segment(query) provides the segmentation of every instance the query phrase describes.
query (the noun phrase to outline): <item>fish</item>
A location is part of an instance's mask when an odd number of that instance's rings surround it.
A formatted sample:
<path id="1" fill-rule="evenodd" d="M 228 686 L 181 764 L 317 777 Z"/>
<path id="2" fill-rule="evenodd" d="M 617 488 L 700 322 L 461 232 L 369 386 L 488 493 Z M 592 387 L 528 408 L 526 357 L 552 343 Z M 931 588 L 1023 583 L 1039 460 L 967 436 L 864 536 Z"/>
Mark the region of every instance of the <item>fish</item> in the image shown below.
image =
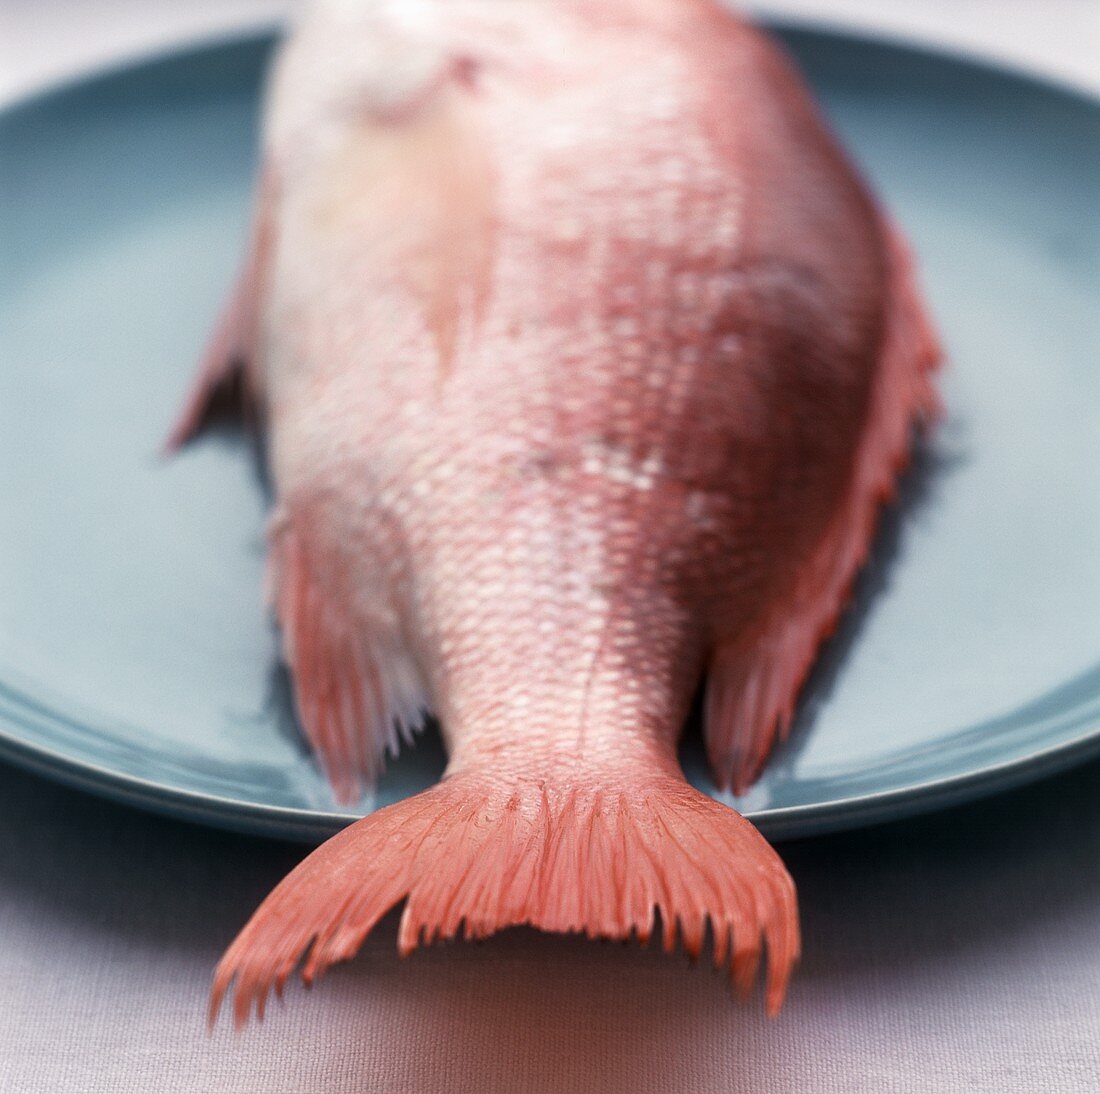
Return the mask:
<path id="1" fill-rule="evenodd" d="M 801 947 L 795 886 L 779 855 L 738 811 L 687 783 L 676 746 L 697 696 L 715 785 L 743 793 L 789 728 L 806 674 L 838 621 L 917 435 L 937 414 L 934 371 L 941 355 L 906 243 L 838 143 L 794 65 L 774 40 L 714 0 L 317 0 L 279 51 L 267 92 L 251 235 L 239 279 L 170 439 L 173 448 L 190 441 L 224 393 L 237 390 L 260 427 L 272 484 L 267 580 L 302 728 L 339 801 L 354 802 L 431 715 L 438 722 L 449 760 L 438 784 L 359 819 L 314 851 L 273 890 L 226 951 L 213 976 L 211 1022 L 231 990 L 237 1023 L 262 1014 L 298 968 L 306 984 L 353 955 L 384 914 L 401 903 L 398 951 L 454 937 L 481 938 L 513 925 L 677 947 L 696 957 L 706 949 L 742 995 L 764 974 L 766 1011 L 778 1012 Z"/>

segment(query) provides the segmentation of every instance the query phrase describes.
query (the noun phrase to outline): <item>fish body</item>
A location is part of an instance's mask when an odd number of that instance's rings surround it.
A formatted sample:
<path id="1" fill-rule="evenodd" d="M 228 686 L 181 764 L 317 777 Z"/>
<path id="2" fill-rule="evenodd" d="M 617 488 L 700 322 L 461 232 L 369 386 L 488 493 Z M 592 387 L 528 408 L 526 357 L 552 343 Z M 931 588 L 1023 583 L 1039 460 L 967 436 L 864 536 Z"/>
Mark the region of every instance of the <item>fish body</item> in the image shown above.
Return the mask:
<path id="1" fill-rule="evenodd" d="M 272 894 L 227 953 L 215 980 L 216 1003 L 235 975 L 238 1019 L 284 983 L 303 954 L 305 979 L 353 953 L 383 912 L 405 898 L 399 945 L 523 924 L 606 937 L 648 937 L 659 911 L 666 941 L 698 953 L 709 921 L 716 959 L 746 988 L 765 944 L 769 952 L 768 1008 L 777 1009 L 799 945 L 793 886 L 779 859 L 744 818 L 688 786 L 675 747 L 702 680 L 708 753 L 717 784 L 744 790 L 789 724 L 799 688 L 867 553 L 876 514 L 906 459 L 913 424 L 932 412 L 935 343 L 914 289 L 904 246 L 831 136 L 791 64 L 766 37 L 709 0 L 321 0 L 280 54 L 269 96 L 255 226 L 244 274 L 174 438 L 181 442 L 197 428 L 205 402 L 236 360 L 263 419 L 274 486 L 270 583 L 303 726 L 339 796 L 351 801 L 429 710 L 438 717 L 450 758 L 444 781 L 422 795 L 365 817 L 318 850 Z"/>

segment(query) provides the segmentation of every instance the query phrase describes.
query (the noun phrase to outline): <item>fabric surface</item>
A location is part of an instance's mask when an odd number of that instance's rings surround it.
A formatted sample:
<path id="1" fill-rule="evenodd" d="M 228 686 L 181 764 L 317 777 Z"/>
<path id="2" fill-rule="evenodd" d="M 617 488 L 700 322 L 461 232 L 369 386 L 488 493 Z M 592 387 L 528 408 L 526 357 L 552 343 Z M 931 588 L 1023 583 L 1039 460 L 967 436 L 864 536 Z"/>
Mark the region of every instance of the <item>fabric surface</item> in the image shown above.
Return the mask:
<path id="1" fill-rule="evenodd" d="M 224 1022 L 209 1039 L 202 1021 L 211 971 L 224 943 L 305 849 L 206 830 L 148 816 L 0 767 L 0 1090 L 7 1092 L 445 1092 L 659 1092 L 1100 1091 L 1100 763 L 1036 786 L 928 818 L 780 847 L 800 889 L 806 955 L 780 1018 L 766 1020 L 759 1001 L 739 1006 L 714 970 L 651 951 L 517 930 L 479 944 L 452 944 L 397 958 L 393 915 L 383 922 L 355 963 L 335 970 L 309 994 L 297 986 L 263 1024 L 236 1035 Z"/>
<path id="2" fill-rule="evenodd" d="M 621 1092 L 1048 1091 L 1100 1091 L 1100 763 L 1025 789 L 922 819 L 779 847 L 800 889 L 806 954 L 781 1017 L 767 1021 L 760 1005 L 738 1006 L 714 971 L 649 950 L 513 931 L 483 943 L 442 946 L 401 961 L 395 954 L 395 916 L 385 919 L 354 964 L 335 970 L 310 996 L 297 987 L 263 1024 L 236 1036 L 225 1022 L 208 1038 L 203 1021 L 210 974 L 222 949 L 264 895 L 306 851 L 301 847 L 235 836 L 147 816 L 0 766 L 0 1091 L 32 1094 L 174 1092 Z M 0 0 L 0 98 L 113 52 L 280 11 L 280 0 Z M 925 30 L 945 19 L 951 42 L 989 45 L 991 52 L 1041 64 L 1083 81 L 1096 68 L 1098 7 L 1090 0 L 938 0 L 899 6 L 881 0 L 793 1 L 761 6 Z"/>

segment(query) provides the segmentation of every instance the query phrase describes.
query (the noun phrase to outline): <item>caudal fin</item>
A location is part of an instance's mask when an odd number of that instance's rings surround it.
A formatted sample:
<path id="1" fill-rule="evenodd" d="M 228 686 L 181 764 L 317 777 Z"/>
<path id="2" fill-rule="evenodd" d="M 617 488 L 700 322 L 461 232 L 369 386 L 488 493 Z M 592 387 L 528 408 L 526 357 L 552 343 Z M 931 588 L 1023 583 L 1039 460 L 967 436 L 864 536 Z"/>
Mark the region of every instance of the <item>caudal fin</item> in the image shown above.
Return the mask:
<path id="1" fill-rule="evenodd" d="M 261 1019 L 270 990 L 279 994 L 300 961 L 302 979 L 308 986 L 332 964 L 351 958 L 382 915 L 405 898 L 397 945 L 402 954 L 441 938 L 482 938 L 508 926 L 526 924 L 548 931 L 583 933 L 592 938 L 649 940 L 659 911 L 665 951 L 673 950 L 678 932 L 687 953 L 700 955 L 710 923 L 715 966 L 727 968 L 740 994 L 750 991 L 765 949 L 768 962 L 766 1004 L 769 1014 L 779 1010 L 800 945 L 794 886 L 777 854 L 745 818 L 670 775 L 637 786 L 612 787 L 528 782 L 512 786 L 471 773 L 460 773 L 417 796 L 364 817 L 312 853 L 267 898 L 225 954 L 215 973 L 209 1015 L 213 1023 L 231 983 L 235 980 L 234 1016 L 239 1026 L 255 1011 Z"/>

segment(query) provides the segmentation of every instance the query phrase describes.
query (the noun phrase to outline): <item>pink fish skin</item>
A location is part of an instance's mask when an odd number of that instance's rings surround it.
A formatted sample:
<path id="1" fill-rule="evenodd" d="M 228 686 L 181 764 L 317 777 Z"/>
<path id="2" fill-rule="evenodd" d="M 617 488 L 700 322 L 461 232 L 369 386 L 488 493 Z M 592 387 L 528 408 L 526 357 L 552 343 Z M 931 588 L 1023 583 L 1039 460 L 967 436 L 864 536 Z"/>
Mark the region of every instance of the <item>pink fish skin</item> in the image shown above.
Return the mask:
<path id="1" fill-rule="evenodd" d="M 819 645 L 835 625 L 918 424 L 936 408 L 930 375 L 939 353 L 915 289 L 905 248 L 832 138 L 792 65 L 768 38 L 709 0 L 328 0 L 317 5 L 281 53 L 270 90 L 256 222 L 244 273 L 173 439 L 180 444 L 199 428 L 206 400 L 239 368 L 264 421 L 275 490 L 269 581 L 304 728 L 339 797 L 352 801 L 429 709 L 439 717 L 450 759 L 444 780 L 423 794 L 364 817 L 313 853 L 266 899 L 216 970 L 212 1016 L 235 978 L 235 1017 L 243 1022 L 299 965 L 307 983 L 354 952 L 383 913 L 404 899 L 399 949 L 460 934 L 476 938 L 516 923 L 607 938 L 649 937 L 660 914 L 665 945 L 700 953 L 709 923 L 715 960 L 747 992 L 768 950 L 767 1009 L 777 1011 L 800 946 L 794 887 L 778 856 L 743 817 L 686 784 L 675 750 L 694 692 L 705 679 L 705 737 L 717 784 L 744 790 L 790 723 L 797 695 Z"/>

